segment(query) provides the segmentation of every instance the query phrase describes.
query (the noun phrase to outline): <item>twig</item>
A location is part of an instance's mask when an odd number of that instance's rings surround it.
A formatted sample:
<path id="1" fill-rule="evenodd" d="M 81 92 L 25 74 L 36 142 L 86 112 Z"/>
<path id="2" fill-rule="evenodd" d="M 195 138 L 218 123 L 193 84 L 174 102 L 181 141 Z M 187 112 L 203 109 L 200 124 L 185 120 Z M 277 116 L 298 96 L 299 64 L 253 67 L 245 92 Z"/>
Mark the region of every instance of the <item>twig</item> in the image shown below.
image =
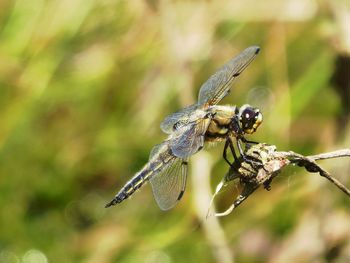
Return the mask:
<path id="1" fill-rule="evenodd" d="M 270 183 L 280 172 L 286 165 L 295 164 L 305 168 L 308 172 L 317 173 L 324 177 L 334 184 L 348 196 L 350 197 L 350 190 L 338 180 L 316 163 L 316 160 L 320 160 L 343 157 L 350 157 L 350 149 L 337 150 L 332 152 L 309 156 L 305 156 L 291 151 L 288 152 L 276 151 L 276 146 L 262 143 L 257 144 L 247 144 L 245 151 L 246 159 L 249 158 L 255 161 L 251 162 L 246 161 L 242 158 L 231 167 L 217 188 L 211 201 L 211 205 L 216 195 L 230 182 L 238 178 L 243 186 L 243 190 L 228 209 L 221 213 L 214 213 L 215 216 L 226 216 L 245 200 L 261 185 L 263 185 L 265 189 L 270 190 Z M 208 212 L 207 216 L 212 215 Z M 238 169 L 233 167 L 239 167 Z"/>
<path id="2" fill-rule="evenodd" d="M 342 150 L 337 150 L 332 152 L 324 153 L 316 155 L 308 156 L 308 158 L 315 160 L 319 160 L 335 158 L 344 157 L 349 157 L 350 155 L 350 149 L 340 149 Z"/>
<path id="3" fill-rule="evenodd" d="M 306 165 L 307 166 L 303 165 L 308 171 L 312 172 L 314 171 L 319 173 L 319 174 L 327 179 L 334 184 L 341 190 L 350 197 L 350 190 L 338 180 L 325 170 L 316 163 L 315 160 L 321 160 L 334 158 L 343 157 L 349 157 L 350 155 L 350 150 L 348 149 L 343 149 L 345 150 L 341 150 L 317 155 L 305 157 L 302 158 L 305 163 L 306 161 Z"/>

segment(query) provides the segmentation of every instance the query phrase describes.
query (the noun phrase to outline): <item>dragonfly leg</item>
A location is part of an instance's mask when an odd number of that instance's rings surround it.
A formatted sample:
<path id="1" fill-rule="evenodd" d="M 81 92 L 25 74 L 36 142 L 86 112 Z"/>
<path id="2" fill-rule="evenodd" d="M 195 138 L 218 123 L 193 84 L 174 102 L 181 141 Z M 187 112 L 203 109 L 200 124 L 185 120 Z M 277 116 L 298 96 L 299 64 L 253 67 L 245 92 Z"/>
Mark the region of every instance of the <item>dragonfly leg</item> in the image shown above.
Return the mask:
<path id="1" fill-rule="evenodd" d="M 238 158 L 236 153 L 235 150 L 233 143 L 231 139 L 231 138 L 226 139 L 229 141 L 229 146 L 232 154 L 234 158 L 234 162 L 235 164 L 239 164 L 240 163 L 239 158 Z"/>
<path id="2" fill-rule="evenodd" d="M 231 167 L 235 167 L 239 166 L 240 162 L 240 161 L 237 155 L 232 141 L 231 138 L 228 137 L 226 140 L 224 148 L 223 157 L 225 160 Z M 227 148 L 229 147 L 234 159 L 234 162 L 232 163 L 228 160 L 227 155 Z"/>
<path id="3" fill-rule="evenodd" d="M 225 161 L 230 165 L 228 166 L 232 166 L 231 162 L 228 160 L 227 155 L 227 149 L 229 145 L 229 139 L 227 139 L 225 143 L 225 144 L 223 152 L 223 157 Z"/>
<path id="4" fill-rule="evenodd" d="M 262 166 L 262 163 L 258 160 L 260 159 L 256 159 L 253 157 L 247 157 L 244 152 L 240 143 L 240 141 L 245 142 L 243 143 L 249 142 L 243 137 L 236 140 L 238 149 L 240 154 L 245 162 L 249 163 L 253 165 L 257 165 L 255 166 L 260 167 Z"/>
<path id="5" fill-rule="evenodd" d="M 245 157 L 246 159 L 244 152 L 240 143 L 240 139 L 241 140 L 244 142 L 245 142 L 245 139 L 241 139 L 242 138 L 236 140 L 238 149 L 240 154 L 244 160 L 246 160 Z"/>
<path id="6" fill-rule="evenodd" d="M 242 137 L 240 138 L 242 142 L 252 144 L 259 144 L 259 142 L 247 140 L 245 137 Z"/>

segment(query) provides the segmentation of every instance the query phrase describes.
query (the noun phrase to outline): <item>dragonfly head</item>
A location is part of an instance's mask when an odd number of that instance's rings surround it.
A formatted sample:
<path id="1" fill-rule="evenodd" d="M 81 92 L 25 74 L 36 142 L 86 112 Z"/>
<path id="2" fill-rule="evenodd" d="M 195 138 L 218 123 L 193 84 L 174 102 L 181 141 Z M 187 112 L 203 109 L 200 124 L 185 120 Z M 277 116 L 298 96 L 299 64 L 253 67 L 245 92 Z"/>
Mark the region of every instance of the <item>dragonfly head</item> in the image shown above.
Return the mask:
<path id="1" fill-rule="evenodd" d="M 262 114 L 259 109 L 253 107 L 247 104 L 244 104 L 239 110 L 239 111 L 238 115 L 241 128 L 243 132 L 247 134 L 253 134 L 262 122 L 263 118 Z"/>

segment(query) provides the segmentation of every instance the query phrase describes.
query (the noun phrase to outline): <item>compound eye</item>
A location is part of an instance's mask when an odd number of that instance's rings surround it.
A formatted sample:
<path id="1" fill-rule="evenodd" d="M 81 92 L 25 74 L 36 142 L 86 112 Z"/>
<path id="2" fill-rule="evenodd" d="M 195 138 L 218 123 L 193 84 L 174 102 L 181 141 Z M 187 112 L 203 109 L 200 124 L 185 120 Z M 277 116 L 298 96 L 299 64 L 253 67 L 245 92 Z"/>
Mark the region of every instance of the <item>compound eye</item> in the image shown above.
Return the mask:
<path id="1" fill-rule="evenodd" d="M 256 130 L 261 123 L 262 121 L 262 115 L 258 109 L 251 107 L 247 107 L 243 109 L 240 115 L 240 120 L 242 129 L 245 133 L 250 134 L 256 131 Z"/>
<path id="2" fill-rule="evenodd" d="M 242 113 L 242 122 L 245 123 L 243 122 L 248 122 L 255 118 L 257 115 L 256 111 L 251 108 L 246 108 Z"/>

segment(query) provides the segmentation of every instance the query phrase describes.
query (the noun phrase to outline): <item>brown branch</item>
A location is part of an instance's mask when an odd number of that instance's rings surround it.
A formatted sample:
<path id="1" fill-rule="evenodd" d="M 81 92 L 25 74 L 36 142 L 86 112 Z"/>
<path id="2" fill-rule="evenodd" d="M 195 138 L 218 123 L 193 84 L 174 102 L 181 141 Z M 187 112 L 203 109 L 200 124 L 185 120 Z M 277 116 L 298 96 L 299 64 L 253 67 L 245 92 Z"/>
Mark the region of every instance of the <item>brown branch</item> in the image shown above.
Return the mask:
<path id="1" fill-rule="evenodd" d="M 342 150 L 337 150 L 332 152 L 324 153 L 316 155 L 308 156 L 308 158 L 315 160 L 321 160 L 334 158 L 345 157 L 349 157 L 350 155 L 350 149 L 340 149 Z"/>
<path id="2" fill-rule="evenodd" d="M 309 156 L 305 156 L 291 151 L 288 152 L 276 151 L 276 146 L 262 143 L 257 144 L 247 144 L 245 151 L 245 160 L 241 157 L 224 177 L 222 181 L 218 186 L 213 196 L 211 203 L 211 205 L 216 195 L 230 182 L 238 178 L 243 186 L 243 190 L 228 209 L 221 213 L 217 213 L 211 214 L 217 216 L 224 216 L 230 213 L 245 200 L 261 185 L 263 185 L 265 189 L 269 190 L 271 181 L 276 177 L 285 166 L 292 164 L 297 164 L 297 165 L 305 168 L 308 172 L 317 173 L 324 177 L 334 184 L 348 196 L 350 197 L 350 190 L 338 180 L 316 163 L 316 160 L 320 160 L 343 157 L 350 157 L 350 149 L 337 150 L 332 152 Z M 255 160 L 250 162 L 246 159 Z M 208 211 L 208 216 L 210 215 Z"/>
<path id="3" fill-rule="evenodd" d="M 349 149 L 346 149 L 342 150 L 332 152 L 312 156 L 304 157 L 301 159 L 306 163 L 306 167 L 304 164 L 304 166 L 308 171 L 312 172 L 314 171 L 319 173 L 319 174 L 327 179 L 335 185 L 342 191 L 350 197 L 350 190 L 338 180 L 325 170 L 316 163 L 315 160 L 321 160 L 334 158 L 343 157 L 349 157 L 350 155 L 350 151 Z"/>

